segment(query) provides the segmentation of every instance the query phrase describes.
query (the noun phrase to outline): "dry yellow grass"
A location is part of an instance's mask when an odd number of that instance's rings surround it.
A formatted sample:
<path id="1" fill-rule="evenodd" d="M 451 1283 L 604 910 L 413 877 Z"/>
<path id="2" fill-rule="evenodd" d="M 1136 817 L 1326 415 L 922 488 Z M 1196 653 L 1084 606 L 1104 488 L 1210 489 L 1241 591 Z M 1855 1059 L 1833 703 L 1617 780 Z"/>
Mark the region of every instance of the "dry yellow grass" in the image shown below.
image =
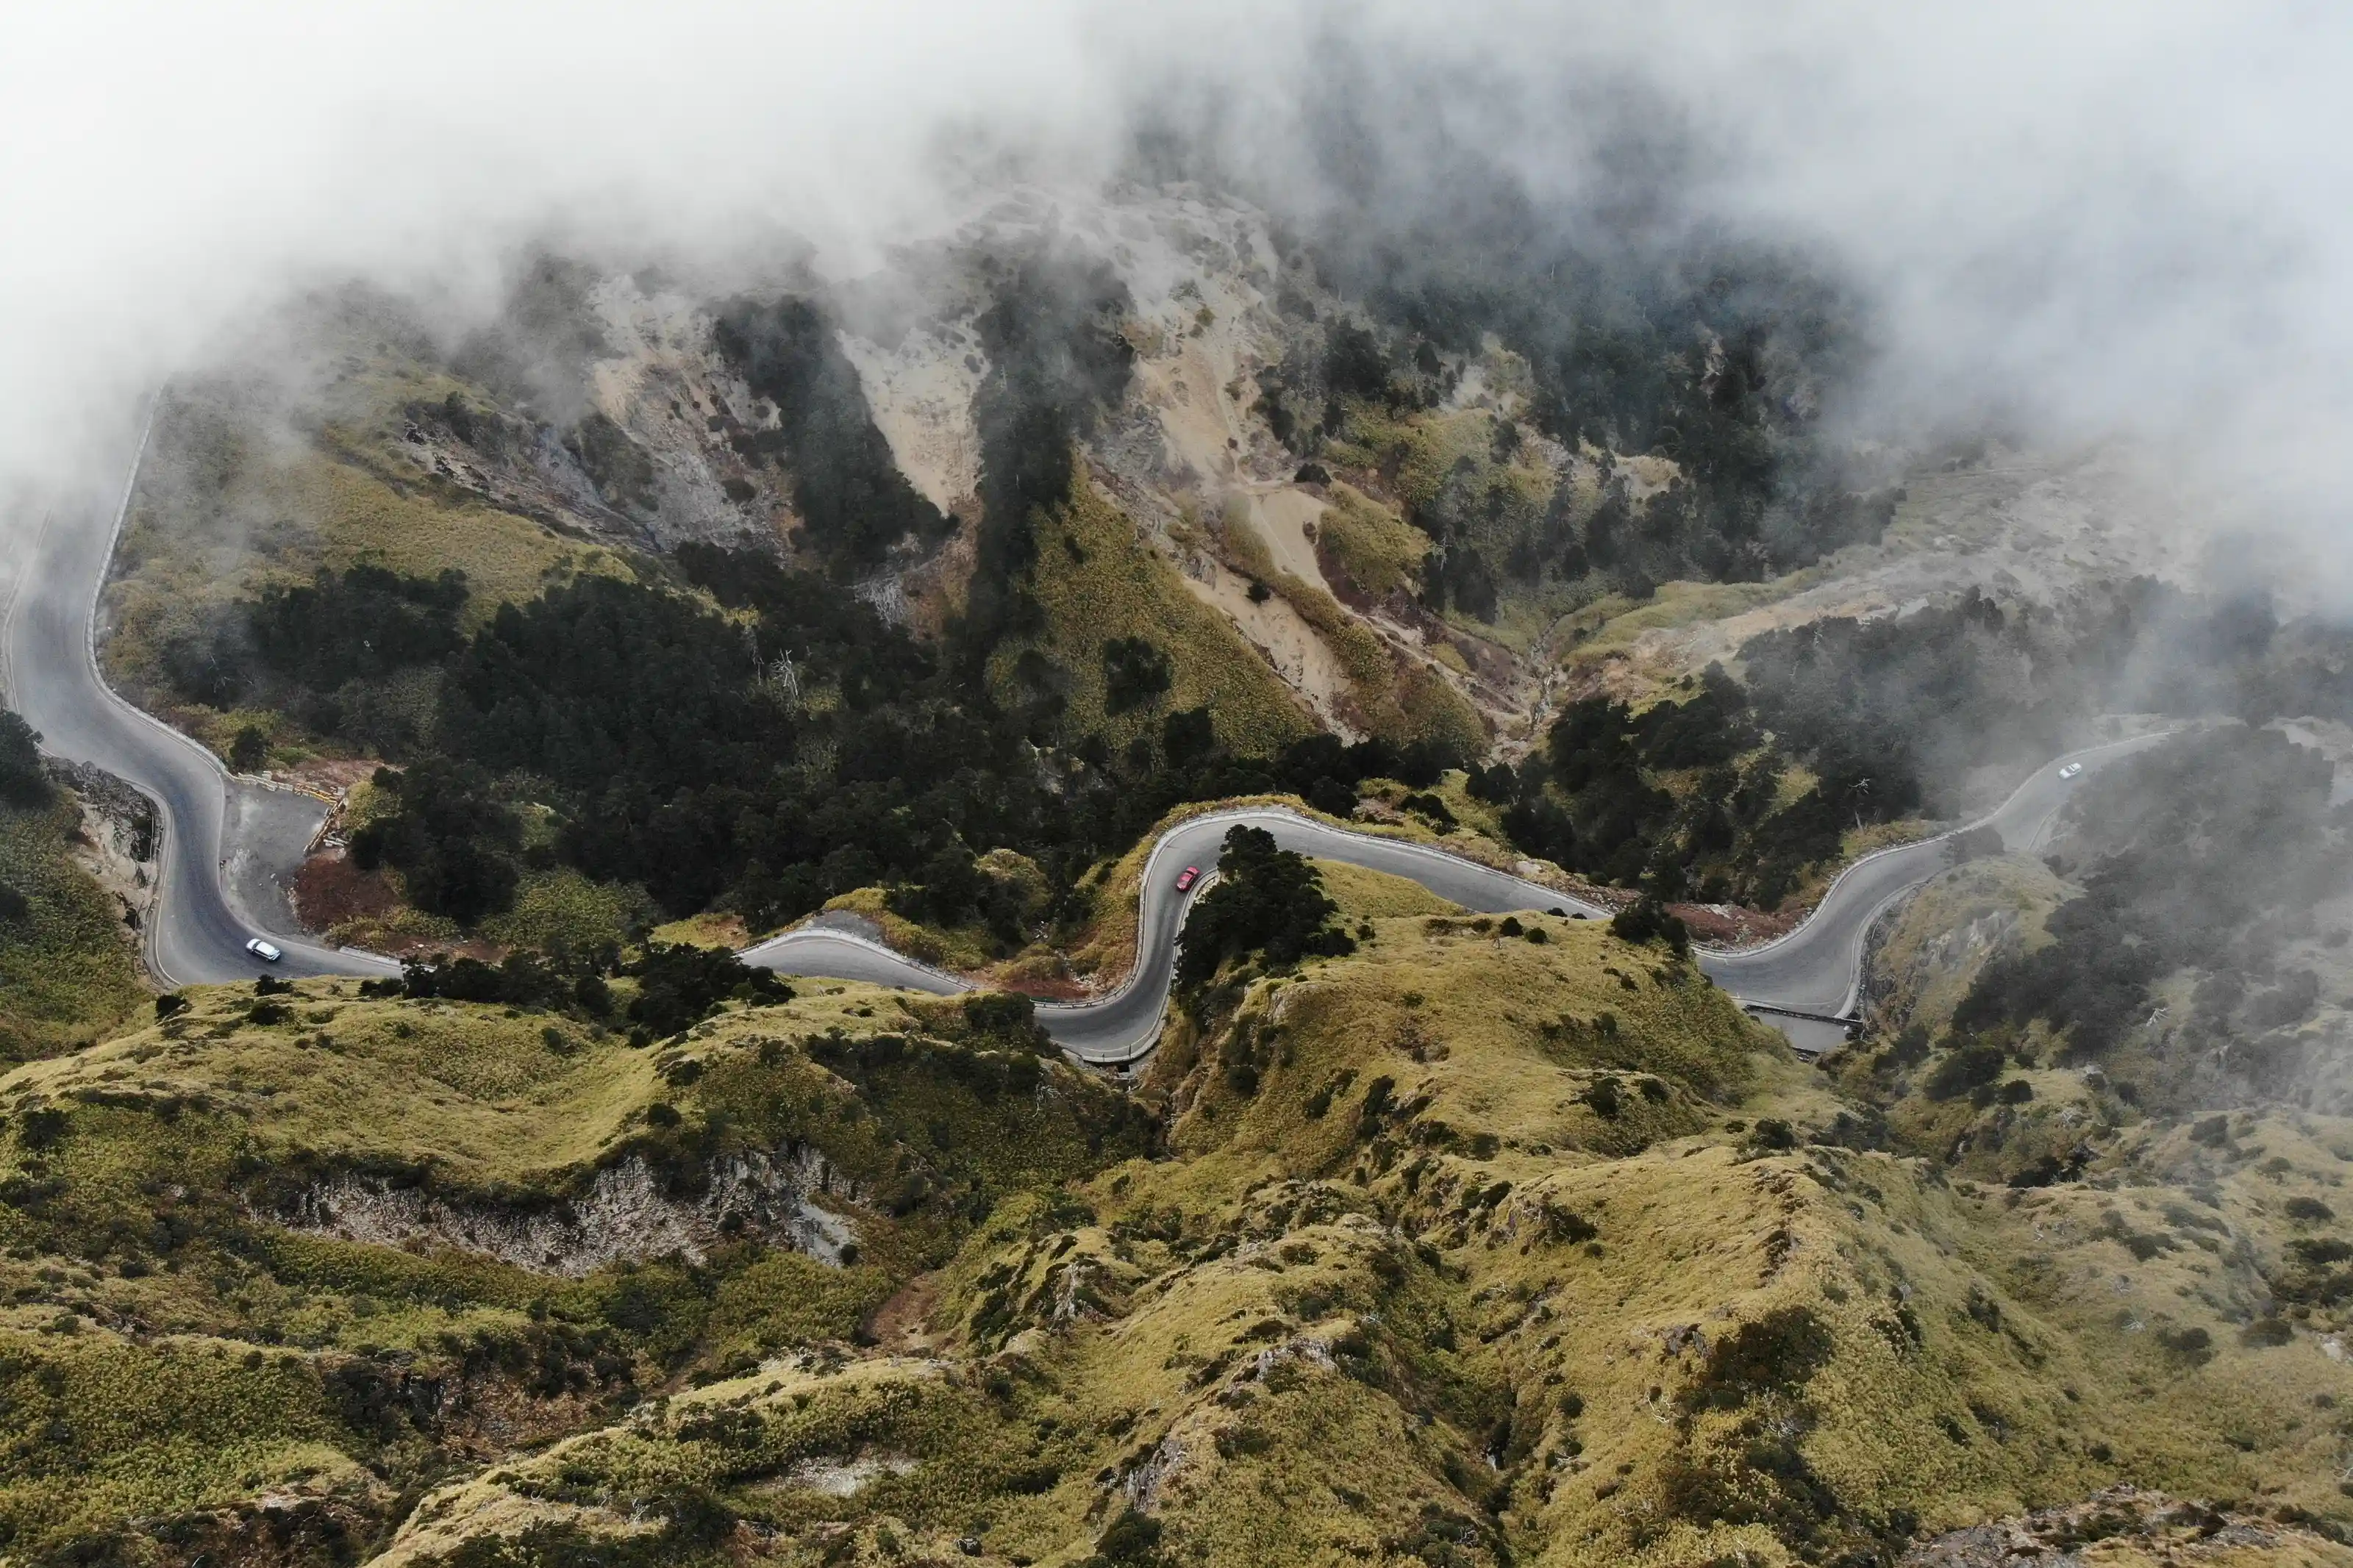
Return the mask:
<path id="1" fill-rule="evenodd" d="M 62 797 L 47 808 L 26 809 L 0 804 L 0 882 L 27 902 L 23 915 L 0 921 L 0 1059 L 23 1059 L 81 1047 L 118 1027 L 146 1003 L 132 941 L 127 940 L 118 904 L 72 858 L 69 837 L 79 830 L 78 806 Z"/>
<path id="2" fill-rule="evenodd" d="M 642 1499 L 699 1486 L 776 1533 L 863 1566 L 981 1537 L 984 1559 L 1077 1563 L 1132 1498 L 1185 1561 L 1287 1567 L 1384 1553 L 1492 1563 L 1786 1564 L 2083 1499 L 2119 1480 L 2335 1517 L 2341 1430 L 2316 1398 L 2353 1399 L 2353 1372 L 2325 1352 L 2320 1318 L 2265 1337 L 2239 1332 L 2257 1273 L 2309 1226 L 2287 1201 L 2333 1190 L 2353 1124 L 2293 1114 L 2235 1118 L 2226 1148 L 2153 1127 L 2122 1141 L 2096 1183 L 2021 1194 L 1948 1180 L 1931 1163 L 1805 1140 L 1842 1109 L 1821 1079 L 1682 962 L 1586 922 L 1377 914 L 1358 953 L 1246 983 L 1227 1011 L 1176 1027 L 1144 1090 L 1170 1114 L 1172 1153 L 1007 1199 L 927 1287 L 913 1339 L 849 1359 L 796 1357 L 650 1404 L 634 1416 L 448 1486 L 416 1512 L 393 1561 L 534 1525 L 577 1530 L 585 1546 L 649 1528 Z M 887 1006 L 881 994 L 849 986 L 801 1006 Z M 1395 891 L 1351 871 L 1335 884 L 1361 907 Z M 1760 1142 L 1767 1118 L 1797 1131 Z"/>
<path id="3" fill-rule="evenodd" d="M 1377 600 L 1395 595 L 1414 595 L 1420 589 L 1422 563 L 1432 546 L 1427 535 L 1344 482 L 1331 486 L 1332 503 L 1318 522 L 1318 543 L 1361 592 Z"/>
<path id="4" fill-rule="evenodd" d="M 1347 863 L 1317 858 L 1314 862 L 1328 896 L 1339 906 L 1341 921 L 1355 921 L 1461 912 L 1460 908 L 1409 879 Z"/>
<path id="5" fill-rule="evenodd" d="M 1009 690 L 1015 662 L 1027 647 L 1037 647 L 1067 678 L 1068 723 L 1079 733 L 1099 733 L 1116 747 L 1156 726 L 1166 712 L 1207 706 L 1220 741 L 1240 755 L 1267 755 L 1314 728 L 1308 710 L 1223 616 L 1186 592 L 1166 561 L 1140 540 L 1131 521 L 1081 477 L 1066 504 L 1037 523 L 1041 561 L 1036 588 L 1049 627 L 1035 644 L 1008 644 L 990 659 L 991 679 Z M 1107 712 L 1103 647 L 1122 637 L 1143 638 L 1169 658 L 1173 683 L 1166 694 L 1122 714 Z"/>

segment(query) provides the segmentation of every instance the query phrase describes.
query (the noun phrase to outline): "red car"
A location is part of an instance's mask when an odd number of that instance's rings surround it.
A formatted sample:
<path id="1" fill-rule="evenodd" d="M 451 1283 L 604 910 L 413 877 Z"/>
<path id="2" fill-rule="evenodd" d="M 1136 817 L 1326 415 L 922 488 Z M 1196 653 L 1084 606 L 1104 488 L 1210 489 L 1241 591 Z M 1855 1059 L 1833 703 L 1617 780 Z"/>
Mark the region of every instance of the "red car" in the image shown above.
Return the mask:
<path id="1" fill-rule="evenodd" d="M 1198 867 L 1188 866 L 1181 873 L 1175 882 L 1175 889 L 1181 894 L 1189 889 L 1200 875 Z"/>

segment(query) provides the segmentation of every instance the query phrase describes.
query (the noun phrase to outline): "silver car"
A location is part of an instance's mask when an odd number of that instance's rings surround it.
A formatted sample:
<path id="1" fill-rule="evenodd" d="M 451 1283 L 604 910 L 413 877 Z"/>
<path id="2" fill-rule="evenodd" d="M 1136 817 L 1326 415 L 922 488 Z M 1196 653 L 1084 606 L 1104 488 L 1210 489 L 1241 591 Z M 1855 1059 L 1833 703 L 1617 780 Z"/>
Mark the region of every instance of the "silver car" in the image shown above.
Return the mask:
<path id="1" fill-rule="evenodd" d="M 283 956 L 282 951 L 275 945 L 260 938 L 257 937 L 248 940 L 245 944 L 246 951 L 263 961 L 274 963 L 280 962 Z"/>
<path id="2" fill-rule="evenodd" d="M 2078 762 L 2065 764 L 2059 771 L 2058 777 L 2063 780 L 2073 780 L 2084 772 L 2084 764 Z"/>

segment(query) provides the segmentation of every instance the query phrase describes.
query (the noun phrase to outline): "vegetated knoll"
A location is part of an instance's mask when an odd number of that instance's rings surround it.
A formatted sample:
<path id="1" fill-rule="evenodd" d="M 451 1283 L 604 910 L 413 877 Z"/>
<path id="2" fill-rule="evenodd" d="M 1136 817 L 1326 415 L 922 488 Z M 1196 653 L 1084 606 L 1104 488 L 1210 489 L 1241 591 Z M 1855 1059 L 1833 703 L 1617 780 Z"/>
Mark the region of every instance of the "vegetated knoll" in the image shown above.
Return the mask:
<path id="1" fill-rule="evenodd" d="M 2353 1377 L 2295 1332 L 2237 1329 L 2228 1315 L 2259 1283 L 2230 1239 L 2284 1205 L 2253 1186 L 2218 1192 L 2211 1230 L 2182 1221 L 2179 1272 L 2143 1271 L 2130 1239 L 2154 1225 L 2140 1194 L 2035 1194 L 2016 1210 L 1918 1162 L 1820 1142 L 1862 1124 L 1663 943 L 1630 944 L 1589 921 L 1451 916 L 1364 921 L 1353 953 L 1270 974 L 1246 957 L 1198 990 L 1141 1091 L 1169 1110 L 1173 1159 L 1124 1163 L 1000 1204 L 945 1270 L 883 1314 L 877 1352 L 844 1365 L 787 1358 L 443 1491 L 417 1510 L 395 1561 L 549 1563 L 586 1550 L 662 1562 L 939 1559 L 1282 1563 L 1383 1556 L 1461 1563 L 1889 1562 L 1919 1532 L 2076 1501 L 2124 1479 L 2199 1500 L 2263 1495 L 2263 1511 L 2336 1530 L 2336 1423 L 2314 1396 L 2353 1397 Z M 2313 1146 L 2303 1142 L 2284 1191 L 2302 1195 Z"/>
<path id="2" fill-rule="evenodd" d="M 1148 755 L 1155 730 L 1167 712 L 1200 710 L 1209 714 L 1219 741 L 1241 756 L 1267 756 L 1315 730 L 1314 717 L 1225 618 L 1187 594 L 1167 561 L 1137 538 L 1135 525 L 1082 478 L 1074 475 L 1071 491 L 1050 509 L 1034 511 L 1029 524 L 1041 561 L 1027 591 L 1040 620 L 1033 633 L 1000 642 L 989 654 L 990 682 L 1009 706 L 1053 714 L 1072 740 L 1090 739 L 1115 754 L 1142 742 Z"/>
<path id="3" fill-rule="evenodd" d="M 425 729 L 432 695 L 424 672 L 453 631 L 479 626 L 502 602 L 519 602 L 576 573 L 628 574 L 623 559 L 572 519 L 431 455 L 402 437 L 405 406 L 424 402 L 481 436 L 496 421 L 487 394 L 391 342 L 347 357 L 316 403 L 295 415 L 279 400 L 239 382 L 194 382 L 161 401 L 107 593 L 100 650 L 109 678 L 135 700 L 164 712 L 226 756 L 240 730 L 257 731 L 264 755 L 237 760 L 242 768 L 297 765 L 343 733 L 380 754 Z M 382 645 L 359 665 L 301 637 L 274 637 L 264 596 L 272 590 L 356 595 L 374 621 L 422 620 L 445 606 L 417 601 L 401 617 L 400 587 L 411 579 L 449 599 L 447 629 L 363 638 Z M 534 451 L 528 425 L 512 438 Z M 324 619 L 356 630 L 350 616 Z"/>
<path id="4" fill-rule="evenodd" d="M 2146 578 L 2085 590 L 2057 608 L 1978 593 L 1878 618 L 1830 617 L 1746 639 L 1736 670 L 1715 663 L 1632 702 L 1598 692 L 1565 703 L 1539 749 L 1474 773 L 1472 793 L 1501 808 L 1501 824 L 1521 848 L 1586 874 L 1670 899 L 1793 912 L 1819 895 L 1838 865 L 1881 844 L 1991 808 L 2054 753 L 2094 739 L 2115 739 L 2136 726 L 2230 710 L 2254 723 L 2295 714 L 2331 717 L 2342 703 L 2326 672 L 2345 668 L 2345 629 L 2315 619 L 2281 627 L 2263 600 L 2189 595 Z"/>
<path id="5" fill-rule="evenodd" d="M 305 981 L 261 993 L 219 988 L 179 994 L 156 1026 L 0 1079 L 0 1517 L 15 1551 L 146 1563 L 244 1558 L 274 1536 L 290 1562 L 349 1562 L 437 1479 L 617 1415 L 655 1387 L 733 1374 L 784 1351 L 849 1344 L 866 1315 L 912 1273 L 946 1260 L 973 1225 L 1017 1191 L 1050 1186 L 1151 1149 L 1154 1130 L 1117 1094 L 1048 1058 L 1018 1000 L 927 1003 L 851 986 L 716 1016 L 659 1046 L 633 1047 L 579 1010 L 353 996 L 349 984 Z M 612 984 L 620 1012 L 645 999 L 645 981 Z"/>
<path id="6" fill-rule="evenodd" d="M 89 844 L 82 810 L 72 795 L 48 780 L 37 749 L 37 737 L 18 715 L 0 708 L 0 1060 L 19 1061 L 73 1048 L 115 1027 L 143 1001 L 133 949 L 116 902 L 74 858 L 75 843 Z"/>
<path id="7" fill-rule="evenodd" d="M 1867 968 L 1866 1006 L 1889 1028 L 1916 1026 L 1933 1037 L 1944 1029 L 1984 968 L 1996 955 L 2030 952 L 2048 941 L 2045 921 L 2068 897 L 2068 888 L 2046 864 L 2025 854 L 1956 855 L 1951 868 L 1926 883 L 1901 906 L 1872 952 Z"/>
<path id="8" fill-rule="evenodd" d="M 2278 733 L 2231 725 L 2172 740 L 2083 781 L 2045 867 L 2006 858 L 1972 861 L 1926 889 L 1874 961 L 1885 986 L 1870 1036 L 1831 1064 L 1852 1090 L 1881 1104 L 1907 1146 L 1939 1155 L 1968 1173 L 2031 1186 L 2086 1168 L 2121 1126 L 2232 1105 L 2292 1104 L 2341 1113 L 2353 1107 L 2343 1075 L 2345 930 L 2353 921 L 2353 862 L 2325 759 Z"/>

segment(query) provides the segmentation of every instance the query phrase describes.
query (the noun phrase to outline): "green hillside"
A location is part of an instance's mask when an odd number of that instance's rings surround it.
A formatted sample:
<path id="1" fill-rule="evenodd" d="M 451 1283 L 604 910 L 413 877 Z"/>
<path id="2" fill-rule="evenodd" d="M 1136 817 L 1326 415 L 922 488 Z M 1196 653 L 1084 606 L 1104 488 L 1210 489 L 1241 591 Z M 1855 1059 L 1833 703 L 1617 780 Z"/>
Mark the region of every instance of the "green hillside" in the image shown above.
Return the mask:
<path id="1" fill-rule="evenodd" d="M 0 708 L 0 1061 L 23 1061 L 69 1050 L 111 1032 L 146 1001 L 121 907 L 74 858 L 74 840 L 84 832 L 79 804 L 45 778 L 31 732 L 16 714 Z"/>
<path id="2" fill-rule="evenodd" d="M 7 1449 L 0 1509 L 18 1552 L 139 1563 L 237 1561 L 437 1563 L 1134 1563 L 1881 1561 L 1920 1533 L 2072 1503 L 2122 1480 L 2194 1499 L 2253 1499 L 2308 1549 L 2346 1509 L 2335 1479 L 2353 1374 L 2325 1352 L 2338 1326 L 2337 1191 L 2353 1123 L 2295 1112 L 2126 1125 L 2083 1182 L 2021 1194 L 1876 1147 L 1863 1108 L 1833 1093 L 1664 944 L 1631 945 L 1595 923 L 1401 912 L 1384 881 L 1335 877 L 1356 951 L 1274 973 L 1247 957 L 1194 995 L 1132 1092 L 1041 1058 L 1018 1005 L 942 1003 L 826 983 L 638 1047 L 585 1011 L 358 996 L 348 982 L 197 991 L 174 1017 L 0 1080 Z M 757 1203 L 745 1174 L 790 1167 L 794 1207 Z M 816 1212 L 835 1241 L 790 1245 L 790 1215 Z"/>

